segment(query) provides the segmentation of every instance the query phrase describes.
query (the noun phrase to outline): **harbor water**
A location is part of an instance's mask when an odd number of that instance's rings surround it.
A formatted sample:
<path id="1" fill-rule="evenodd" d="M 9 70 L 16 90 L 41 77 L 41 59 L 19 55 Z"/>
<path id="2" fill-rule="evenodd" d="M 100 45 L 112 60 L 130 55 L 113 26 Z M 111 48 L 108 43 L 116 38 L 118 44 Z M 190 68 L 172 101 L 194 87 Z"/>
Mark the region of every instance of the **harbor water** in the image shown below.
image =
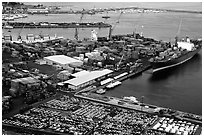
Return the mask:
<path id="1" fill-rule="evenodd" d="M 201 115 L 202 113 L 202 50 L 197 55 L 187 62 L 179 66 L 153 75 L 144 73 L 142 75 L 123 81 L 122 85 L 119 86 L 112 90 L 107 91 L 106 95 L 119 97 L 130 96 L 134 96 L 141 100 L 142 96 L 145 103 L 147 103 L 193 113 Z M 118 19 L 120 15 L 119 22 L 115 27 L 112 34 L 123 34 L 132 33 L 135 29 L 137 33 L 143 33 L 144 37 L 150 37 L 158 40 L 169 41 L 173 42 L 177 33 L 179 37 L 185 37 L 186 35 L 193 39 L 202 37 L 202 14 L 182 13 L 169 12 L 167 13 L 123 13 L 121 17 L 119 12 L 110 12 L 108 13 L 89 15 L 84 15 L 81 22 L 102 22 L 109 23 L 114 26 L 118 20 Z M 66 38 L 73 39 L 74 37 L 75 30 L 71 28 L 61 29 L 12 29 L 9 31 L 3 29 L 3 33 L 12 35 L 15 41 L 20 32 L 20 34 L 24 40 L 27 34 L 48 34 L 51 36 L 57 35 L 58 36 L 62 36 Z M 66 14 L 57 14 L 59 15 L 49 14 L 48 16 L 42 15 L 29 15 L 28 18 L 17 19 L 16 21 L 31 22 L 79 22 L 82 15 Z M 79 40 L 91 36 L 91 28 L 88 29 L 84 28 L 79 30 Z M 98 36 L 108 36 L 109 28 L 96 29 Z M 72 3 L 69 7 L 82 9 L 83 5 L 75 5 Z M 179 24 L 182 18 L 182 23 L 180 31 L 178 33 Z M 106 20 L 101 17 L 107 15 L 111 17 Z M 93 4 L 88 6 L 93 9 L 94 5 Z M 146 7 L 144 3 L 142 7 Z M 101 8 L 105 8 L 104 4 Z M 94 7 L 99 8 L 99 5 Z M 185 7 L 188 11 L 188 6 Z M 130 4 L 129 6 L 135 6 Z"/>

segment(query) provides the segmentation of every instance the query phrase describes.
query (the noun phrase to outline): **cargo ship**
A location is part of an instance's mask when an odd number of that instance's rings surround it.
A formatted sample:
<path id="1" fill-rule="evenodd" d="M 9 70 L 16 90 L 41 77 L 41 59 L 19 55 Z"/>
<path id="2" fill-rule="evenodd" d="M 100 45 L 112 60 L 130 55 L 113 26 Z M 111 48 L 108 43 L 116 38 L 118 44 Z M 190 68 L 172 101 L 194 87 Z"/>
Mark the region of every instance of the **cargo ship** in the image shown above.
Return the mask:
<path id="1" fill-rule="evenodd" d="M 26 37 L 26 39 L 22 39 L 20 35 L 18 36 L 17 40 L 12 40 L 12 36 L 11 35 L 7 35 L 3 36 L 3 42 L 7 42 L 19 44 L 25 43 L 28 44 L 34 44 L 39 42 L 42 43 L 58 40 L 60 40 L 64 38 L 62 37 L 57 37 L 56 35 L 53 37 L 48 36 L 50 35 L 41 35 L 27 34 Z"/>
<path id="2" fill-rule="evenodd" d="M 60 23 L 54 22 L 56 23 L 51 22 L 53 23 L 47 22 L 2 22 L 2 28 L 3 28 L 7 25 L 11 26 L 15 29 L 24 28 L 107 28 L 111 27 L 111 25 L 103 22 L 91 22 L 93 23 L 89 22 L 85 23 L 86 22 L 82 23 L 81 22 L 79 23 L 75 22 L 65 23 L 64 22 Z"/>
<path id="3" fill-rule="evenodd" d="M 152 73 L 157 72 L 161 70 L 167 69 L 181 64 L 189 60 L 201 50 L 201 44 L 197 44 L 196 46 L 193 42 L 192 44 L 191 40 L 187 37 L 181 41 L 177 42 L 177 38 L 176 38 L 174 46 L 165 50 L 164 52 L 160 52 L 159 56 L 154 57 L 149 60 L 152 67 Z"/>

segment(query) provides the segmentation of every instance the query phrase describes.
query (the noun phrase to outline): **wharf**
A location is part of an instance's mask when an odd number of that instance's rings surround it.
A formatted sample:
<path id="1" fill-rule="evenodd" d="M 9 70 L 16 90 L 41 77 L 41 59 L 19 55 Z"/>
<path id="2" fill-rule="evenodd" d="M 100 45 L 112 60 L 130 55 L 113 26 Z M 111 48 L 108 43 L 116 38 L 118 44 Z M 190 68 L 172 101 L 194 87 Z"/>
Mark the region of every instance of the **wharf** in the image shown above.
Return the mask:
<path id="1" fill-rule="evenodd" d="M 28 127 L 25 128 L 17 126 L 7 124 L 3 123 L 2 124 L 3 128 L 6 130 L 11 130 L 17 133 L 22 133 L 20 132 L 24 133 L 27 132 L 25 133 L 30 133 L 38 135 L 47 135 L 45 134 L 51 135 L 49 134 L 54 135 L 64 135 L 61 133 L 50 131 L 45 130 L 41 129 L 28 128 Z"/>
<path id="2" fill-rule="evenodd" d="M 145 113 L 155 114 L 154 113 L 154 112 L 156 108 L 161 108 L 156 106 L 155 106 L 142 103 L 132 104 L 129 103 L 124 100 L 114 97 L 108 97 L 100 95 L 93 93 L 88 93 L 87 96 L 76 94 L 73 96 L 80 98 L 93 101 L 101 103 L 115 106 L 127 109 L 130 109 Z M 124 103 L 122 104 L 118 103 L 120 102 Z M 144 106 L 149 106 L 147 107 Z"/>
<path id="3" fill-rule="evenodd" d="M 167 114 L 169 113 L 163 114 L 159 114 L 159 111 L 162 110 L 171 110 L 171 109 L 158 106 L 150 104 L 148 104 L 141 102 L 133 102 L 118 98 L 114 97 L 105 96 L 103 95 L 99 95 L 95 93 L 86 93 L 84 94 L 76 94 L 73 96 L 80 98 L 96 102 L 101 103 L 118 107 L 126 109 L 134 110 L 139 112 L 146 113 L 153 115 L 158 115 L 162 117 L 166 117 L 173 118 L 173 117 L 178 120 L 183 120 L 197 124 L 202 125 L 202 119 L 197 120 L 192 117 L 199 117 L 201 117 L 200 116 L 193 114 L 188 113 L 180 111 L 170 112 L 173 114 Z M 190 118 L 186 118 L 184 115 L 188 114 L 186 115 L 191 115 L 193 116 Z"/>
<path id="4" fill-rule="evenodd" d="M 110 99 L 109 101 L 104 101 L 99 99 L 93 98 L 86 96 L 81 95 L 82 92 L 83 94 L 83 90 L 79 90 L 81 91 L 76 92 L 74 96 L 77 97 L 90 100 L 93 101 L 94 101 L 107 104 L 121 107 L 135 110 L 144 112 L 149 113 L 154 113 L 154 109 L 158 107 L 156 106 L 145 104 L 140 103 L 138 104 L 130 104 L 126 103 L 123 105 L 118 104 L 118 102 L 122 101 L 121 100 L 121 99 L 113 97 L 106 97 Z M 146 65 L 142 67 L 136 71 L 133 72 L 118 79 L 116 80 L 119 81 L 123 81 L 133 76 L 135 76 L 141 74 L 145 71 L 151 67 L 151 65 Z M 104 85 L 103 85 L 93 89 L 94 90 L 90 90 L 87 94 L 88 94 L 92 95 L 97 96 L 100 98 L 104 98 L 104 96 L 95 94 L 96 93 L 92 93 L 95 92 L 97 90 L 105 88 L 109 83 L 108 83 Z M 122 72 L 121 73 L 121 74 L 125 72 L 124 71 Z M 146 105 L 149 107 L 144 107 Z"/>
<path id="5" fill-rule="evenodd" d="M 151 65 L 147 64 L 149 65 L 145 65 L 137 70 L 137 71 L 132 72 L 127 75 L 124 76 L 117 79 L 116 81 L 123 81 L 134 76 L 141 74 L 145 71 L 151 67 Z M 108 84 L 111 84 L 109 83 L 99 86 L 96 87 L 98 88 L 94 88 L 88 92 L 95 92 L 97 90 L 105 88 Z M 82 89 L 78 90 L 77 90 L 75 94 L 78 94 L 84 92 L 84 90 Z M 118 75 L 123 73 L 127 71 L 122 71 L 118 74 L 116 75 Z M 114 77 L 114 74 L 113 75 Z"/>
<path id="6" fill-rule="evenodd" d="M 189 13 L 202 14 L 202 11 L 194 10 L 184 10 L 170 9 L 160 8 L 156 8 L 140 7 L 142 8 L 138 7 L 130 6 L 132 7 L 115 8 L 95 9 L 91 9 L 80 11 L 82 10 L 70 11 L 72 10 L 66 11 L 55 10 L 53 11 L 49 11 L 49 14 L 87 14 L 91 15 L 105 13 L 103 12 L 118 11 L 135 10 L 139 10 L 143 12 L 144 13 L 143 11 L 148 10 L 157 11 L 168 12 L 172 12 Z M 26 13 L 29 14 L 35 14 L 33 13 Z M 43 13 L 46 14 L 48 13 Z"/>
<path id="7" fill-rule="evenodd" d="M 39 23 L 33 22 L 6 22 L 8 23 L 2 22 L 2 28 L 4 28 L 6 26 L 10 26 L 14 28 L 108 28 L 112 26 L 109 24 L 107 24 L 102 22 L 86 23 L 78 23 L 74 22 L 70 23 L 57 23 L 41 22 L 37 22 Z"/>

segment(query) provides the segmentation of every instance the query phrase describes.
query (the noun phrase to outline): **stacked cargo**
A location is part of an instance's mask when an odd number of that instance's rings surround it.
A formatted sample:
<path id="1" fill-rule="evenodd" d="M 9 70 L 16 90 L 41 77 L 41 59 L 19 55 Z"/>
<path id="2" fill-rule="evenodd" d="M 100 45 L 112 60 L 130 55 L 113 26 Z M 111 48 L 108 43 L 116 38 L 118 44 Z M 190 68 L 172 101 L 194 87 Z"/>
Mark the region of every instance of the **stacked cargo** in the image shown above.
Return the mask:
<path id="1" fill-rule="evenodd" d="M 86 48 L 82 46 L 78 46 L 77 48 L 76 46 L 76 52 L 81 53 L 85 53 Z"/>
<path id="2" fill-rule="evenodd" d="M 2 113 L 4 114 L 8 112 L 11 108 L 11 96 L 3 96 L 2 99 Z"/>
<path id="3" fill-rule="evenodd" d="M 34 102 L 39 101 L 42 99 L 46 98 L 48 96 L 47 93 L 46 87 L 47 85 L 45 83 L 41 82 L 42 83 L 37 83 L 29 84 L 26 88 L 24 99 L 25 102 L 29 104 Z"/>
<path id="4" fill-rule="evenodd" d="M 41 81 L 32 77 L 27 77 L 25 78 L 21 78 L 19 82 L 19 95 L 21 95 L 25 93 L 25 90 L 26 92 L 28 88 L 29 90 L 29 86 L 30 88 L 32 84 L 38 83 Z"/>
<path id="5" fill-rule="evenodd" d="M 170 59 L 168 58 L 173 59 L 177 58 L 183 54 L 186 54 L 187 52 L 185 49 L 173 47 L 174 48 L 169 48 L 164 51 L 159 53 L 159 55 L 154 58 L 157 60 L 157 61 L 165 59 Z"/>

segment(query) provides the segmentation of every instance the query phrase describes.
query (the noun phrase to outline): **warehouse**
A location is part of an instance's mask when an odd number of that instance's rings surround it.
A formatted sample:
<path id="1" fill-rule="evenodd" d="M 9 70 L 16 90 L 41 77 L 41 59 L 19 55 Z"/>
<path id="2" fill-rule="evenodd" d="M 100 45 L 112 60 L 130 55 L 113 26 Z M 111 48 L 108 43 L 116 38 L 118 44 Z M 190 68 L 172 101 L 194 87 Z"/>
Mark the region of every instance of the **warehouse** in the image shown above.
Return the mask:
<path id="1" fill-rule="evenodd" d="M 71 65 L 72 66 L 76 66 L 77 67 L 83 65 L 83 62 L 79 60 L 63 55 L 56 55 L 52 56 L 44 57 L 44 59 L 46 62 L 46 64 L 51 65 L 59 65 L 64 69 L 69 69 Z"/>
<path id="2" fill-rule="evenodd" d="M 85 87 L 94 83 L 98 80 L 100 80 L 106 78 L 106 76 L 108 76 L 114 71 L 107 69 L 103 69 L 105 70 L 100 70 L 92 71 L 84 75 L 82 75 L 79 77 L 74 78 L 64 82 L 62 83 L 68 84 L 68 88 L 70 88 L 74 90 L 84 87 Z"/>

